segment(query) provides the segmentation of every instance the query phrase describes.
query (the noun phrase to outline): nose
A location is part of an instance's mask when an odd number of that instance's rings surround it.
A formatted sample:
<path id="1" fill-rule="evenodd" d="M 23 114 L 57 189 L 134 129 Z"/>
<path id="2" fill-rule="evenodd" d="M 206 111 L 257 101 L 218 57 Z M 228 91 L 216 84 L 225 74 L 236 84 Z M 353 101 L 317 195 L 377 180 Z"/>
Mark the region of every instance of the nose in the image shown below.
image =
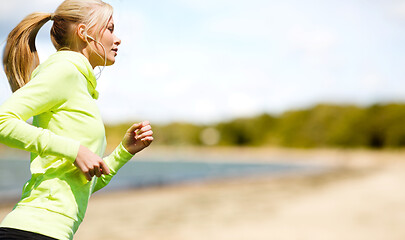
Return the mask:
<path id="1" fill-rule="evenodd" d="M 121 39 L 119 39 L 119 38 L 115 36 L 115 39 L 114 44 L 117 46 L 121 44 Z"/>

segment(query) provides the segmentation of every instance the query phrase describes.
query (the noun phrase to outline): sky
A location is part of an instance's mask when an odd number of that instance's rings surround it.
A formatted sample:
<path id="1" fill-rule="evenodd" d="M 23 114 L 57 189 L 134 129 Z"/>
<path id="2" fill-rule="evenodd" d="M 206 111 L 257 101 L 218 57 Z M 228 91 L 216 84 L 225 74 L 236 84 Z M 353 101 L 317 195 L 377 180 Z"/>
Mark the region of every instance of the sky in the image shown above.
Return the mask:
<path id="1" fill-rule="evenodd" d="M 389 102 L 405 102 L 405 0 L 186 0 L 159 0 L 151 1 L 129 0 L 107 0 L 114 8 L 115 34 L 122 40 L 115 65 L 105 68 L 98 80 L 97 90 L 101 93 L 98 102 L 105 123 L 117 123 L 144 120 L 159 123 L 178 121 L 208 124 L 240 117 L 251 117 L 262 113 L 279 114 L 289 110 L 307 108 L 320 103 L 355 104 L 366 106 L 371 104 Z M 0 0 L 0 47 L 4 48 L 4 42 L 9 32 L 28 14 L 36 11 L 53 12 L 62 1 L 50 0 Z M 41 30 L 37 39 L 37 48 L 42 62 L 55 51 L 49 37 L 50 21 Z M 0 104 L 6 100 L 11 94 L 5 74 L 0 72 Z"/>

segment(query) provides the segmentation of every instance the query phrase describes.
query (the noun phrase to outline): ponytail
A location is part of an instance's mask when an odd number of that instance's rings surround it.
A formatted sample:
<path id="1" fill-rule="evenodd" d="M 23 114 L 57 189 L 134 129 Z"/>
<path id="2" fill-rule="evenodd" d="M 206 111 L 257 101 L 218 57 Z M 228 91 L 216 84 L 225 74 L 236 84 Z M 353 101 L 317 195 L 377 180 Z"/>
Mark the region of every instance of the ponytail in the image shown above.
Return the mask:
<path id="1" fill-rule="evenodd" d="M 29 82 L 32 71 L 39 65 L 39 60 L 35 44 L 35 39 L 39 30 L 48 20 L 54 20 L 50 33 L 52 43 L 58 51 L 64 49 L 70 50 L 74 44 L 74 30 L 78 23 L 83 23 L 87 25 L 86 33 L 91 30 L 95 32 L 95 39 L 98 39 L 100 31 L 106 28 L 109 20 L 113 13 L 112 6 L 100 0 L 64 0 L 54 13 L 34 13 L 29 15 L 18 24 L 9 34 L 4 52 L 3 59 L 4 70 L 9 81 L 12 91 L 14 92 Z"/>
<path id="2" fill-rule="evenodd" d="M 39 59 L 35 44 L 36 37 L 39 30 L 47 21 L 51 20 L 52 15 L 48 13 L 32 13 L 25 18 L 12 30 L 8 36 L 6 46 L 4 50 L 3 60 L 4 70 L 8 79 L 11 89 L 14 92 L 29 82 L 31 73 L 39 64 Z"/>

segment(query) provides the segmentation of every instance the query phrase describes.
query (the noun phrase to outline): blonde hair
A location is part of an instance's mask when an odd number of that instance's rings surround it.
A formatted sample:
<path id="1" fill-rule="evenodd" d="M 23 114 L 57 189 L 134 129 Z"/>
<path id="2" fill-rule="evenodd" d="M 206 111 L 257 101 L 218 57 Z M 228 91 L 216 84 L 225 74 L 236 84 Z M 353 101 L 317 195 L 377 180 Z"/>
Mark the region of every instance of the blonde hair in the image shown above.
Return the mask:
<path id="1" fill-rule="evenodd" d="M 112 7 L 108 4 L 100 0 L 65 0 L 56 10 L 54 13 L 32 13 L 25 18 L 12 30 L 8 36 L 6 46 L 4 50 L 3 60 L 4 70 L 8 79 L 11 89 L 14 92 L 29 82 L 31 73 L 39 64 L 39 60 L 35 44 L 35 40 L 38 32 L 43 25 L 49 20 L 53 20 L 54 22 L 50 32 L 52 42 L 56 50 L 71 49 L 74 45 L 74 32 L 77 25 L 82 23 L 86 25 L 85 36 L 90 31 L 95 34 L 95 39 L 99 39 L 99 35 L 101 31 L 107 28 L 107 25 L 113 13 Z"/>

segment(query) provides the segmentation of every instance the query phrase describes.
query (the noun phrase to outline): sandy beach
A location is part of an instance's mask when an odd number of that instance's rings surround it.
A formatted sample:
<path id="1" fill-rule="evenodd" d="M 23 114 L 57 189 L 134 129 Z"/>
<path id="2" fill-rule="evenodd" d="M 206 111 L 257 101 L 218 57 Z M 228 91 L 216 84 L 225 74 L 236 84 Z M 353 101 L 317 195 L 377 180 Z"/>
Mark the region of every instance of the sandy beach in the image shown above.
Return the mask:
<path id="1" fill-rule="evenodd" d="M 79 240 L 109 240 L 113 239 L 126 240 L 208 240 L 336 240 L 405 240 L 405 193 L 404 189 L 405 177 L 405 151 L 333 150 L 243 149 L 182 149 L 156 148 L 139 157 L 143 158 L 163 156 L 190 156 L 197 155 L 208 160 L 220 156 L 231 161 L 274 161 L 278 160 L 331 166 L 333 170 L 313 175 L 295 175 L 276 177 L 252 177 L 241 179 L 232 179 L 180 185 L 97 194 L 91 199 L 85 219 L 74 239 Z M 2 206 L 0 210 L 0 218 L 4 217 L 12 206 Z"/>

